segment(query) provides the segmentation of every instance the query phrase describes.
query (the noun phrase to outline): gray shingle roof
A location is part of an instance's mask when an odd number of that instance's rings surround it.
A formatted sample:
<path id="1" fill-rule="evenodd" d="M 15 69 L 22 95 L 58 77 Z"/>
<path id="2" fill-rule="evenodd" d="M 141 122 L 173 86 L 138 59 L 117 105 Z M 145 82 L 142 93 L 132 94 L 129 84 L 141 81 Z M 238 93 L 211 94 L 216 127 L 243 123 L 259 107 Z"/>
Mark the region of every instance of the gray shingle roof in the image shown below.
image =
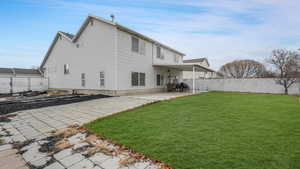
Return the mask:
<path id="1" fill-rule="evenodd" d="M 61 30 L 61 33 L 68 37 L 68 38 L 73 39 L 74 35 L 69 33 L 63 32 Z"/>
<path id="2" fill-rule="evenodd" d="M 13 72 L 11 68 L 0 68 L 0 73 L 3 74 L 13 74 Z"/>
<path id="3" fill-rule="evenodd" d="M 40 75 L 41 74 L 39 70 L 35 69 L 26 69 L 18 68 L 14 68 L 15 73 L 18 74 L 27 74 Z"/>
<path id="4" fill-rule="evenodd" d="M 41 75 L 41 72 L 37 69 L 31 69 L 15 68 L 0 68 L 0 74 L 9 74 L 14 75 L 12 74 L 19 75 L 19 74 L 26 75 Z"/>
<path id="5" fill-rule="evenodd" d="M 206 58 L 199 58 L 195 59 L 191 59 L 182 61 L 185 63 L 192 63 L 203 62 L 204 60 L 208 61 L 207 60 Z"/>

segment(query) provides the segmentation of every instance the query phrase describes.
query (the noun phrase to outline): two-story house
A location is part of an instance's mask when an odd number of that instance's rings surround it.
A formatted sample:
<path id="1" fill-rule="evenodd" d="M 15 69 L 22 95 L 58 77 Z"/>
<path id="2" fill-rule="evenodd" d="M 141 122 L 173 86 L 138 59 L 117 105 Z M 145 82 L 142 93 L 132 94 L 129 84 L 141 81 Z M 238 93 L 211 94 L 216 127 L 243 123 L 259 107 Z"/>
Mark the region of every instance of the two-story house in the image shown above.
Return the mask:
<path id="1" fill-rule="evenodd" d="M 132 30 L 113 21 L 110 21 L 93 15 L 89 15 L 75 35 L 63 32 L 58 32 L 46 54 L 41 66 L 45 76 L 49 82 L 49 88 L 54 89 L 75 90 L 86 93 L 88 92 L 118 95 L 140 92 L 151 92 L 162 91 L 168 82 L 177 81 L 182 81 L 182 70 L 190 70 L 201 69 L 201 66 L 194 66 L 191 64 L 183 64 L 183 60 L 184 54 L 170 47 L 148 37 Z"/>

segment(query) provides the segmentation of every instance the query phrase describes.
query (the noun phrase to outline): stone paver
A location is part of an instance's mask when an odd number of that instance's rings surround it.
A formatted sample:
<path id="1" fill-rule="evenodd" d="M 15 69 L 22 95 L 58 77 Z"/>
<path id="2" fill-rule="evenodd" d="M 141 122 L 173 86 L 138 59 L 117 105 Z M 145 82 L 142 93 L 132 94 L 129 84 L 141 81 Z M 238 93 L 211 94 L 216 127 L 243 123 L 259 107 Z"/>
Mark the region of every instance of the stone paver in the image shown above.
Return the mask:
<path id="1" fill-rule="evenodd" d="M 65 169 L 60 163 L 56 162 L 44 168 L 45 169 Z"/>
<path id="2" fill-rule="evenodd" d="M 86 159 L 83 160 L 76 164 L 68 168 L 69 169 L 93 169 L 94 168 L 94 164 L 90 161 Z"/>
<path id="3" fill-rule="evenodd" d="M 105 169 L 119 169 L 120 167 L 119 163 L 120 159 L 121 158 L 115 157 L 113 158 L 108 159 L 110 160 L 105 160 L 100 166 Z"/>
<path id="4" fill-rule="evenodd" d="M 0 147 L 0 151 L 2 151 L 12 149 L 12 145 L 10 144 L 4 144 L 6 145 L 1 145 Z"/>
<path id="5" fill-rule="evenodd" d="M 90 160 L 95 163 L 95 164 L 100 165 L 105 161 L 111 158 L 111 157 L 106 155 L 102 153 L 96 153 L 96 154 L 89 158 L 89 160 Z"/>
<path id="6" fill-rule="evenodd" d="M 54 153 L 54 158 L 58 160 L 62 160 L 64 158 L 68 156 L 71 156 L 72 154 L 72 148 L 67 148 L 69 149 L 65 149 L 55 154 Z"/>
<path id="7" fill-rule="evenodd" d="M 66 157 L 59 161 L 66 167 L 69 167 L 79 162 L 84 159 L 84 156 L 78 153 L 74 154 L 70 156 Z"/>

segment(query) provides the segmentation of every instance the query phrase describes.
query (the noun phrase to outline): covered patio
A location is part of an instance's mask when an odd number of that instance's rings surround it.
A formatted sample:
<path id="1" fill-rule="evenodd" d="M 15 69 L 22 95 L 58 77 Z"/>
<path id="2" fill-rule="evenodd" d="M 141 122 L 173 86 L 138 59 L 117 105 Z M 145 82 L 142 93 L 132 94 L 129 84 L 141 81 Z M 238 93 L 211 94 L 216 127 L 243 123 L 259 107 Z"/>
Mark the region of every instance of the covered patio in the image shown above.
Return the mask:
<path id="1" fill-rule="evenodd" d="M 193 73 L 193 79 L 192 92 L 195 93 L 195 72 L 201 72 L 199 71 L 206 72 L 214 72 L 213 70 L 206 68 L 198 64 L 188 63 L 185 63 L 181 64 L 155 64 L 152 66 L 157 67 L 166 68 L 170 69 L 174 69 L 182 71 L 192 71 Z"/>

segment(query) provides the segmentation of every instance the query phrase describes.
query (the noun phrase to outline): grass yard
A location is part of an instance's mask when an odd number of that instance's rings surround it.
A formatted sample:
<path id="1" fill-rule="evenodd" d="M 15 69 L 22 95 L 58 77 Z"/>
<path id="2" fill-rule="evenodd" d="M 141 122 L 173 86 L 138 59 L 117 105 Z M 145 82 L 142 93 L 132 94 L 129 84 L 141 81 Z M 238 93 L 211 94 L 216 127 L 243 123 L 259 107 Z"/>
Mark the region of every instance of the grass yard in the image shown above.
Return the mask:
<path id="1" fill-rule="evenodd" d="M 208 93 L 185 97 L 157 103 L 95 121 L 84 126 L 93 132 L 113 140 L 117 143 L 122 144 L 151 158 L 157 160 L 164 162 L 177 169 L 300 169 L 300 104 L 296 97 L 291 96 L 263 94 L 230 93 L 222 92 L 210 92 Z"/>

